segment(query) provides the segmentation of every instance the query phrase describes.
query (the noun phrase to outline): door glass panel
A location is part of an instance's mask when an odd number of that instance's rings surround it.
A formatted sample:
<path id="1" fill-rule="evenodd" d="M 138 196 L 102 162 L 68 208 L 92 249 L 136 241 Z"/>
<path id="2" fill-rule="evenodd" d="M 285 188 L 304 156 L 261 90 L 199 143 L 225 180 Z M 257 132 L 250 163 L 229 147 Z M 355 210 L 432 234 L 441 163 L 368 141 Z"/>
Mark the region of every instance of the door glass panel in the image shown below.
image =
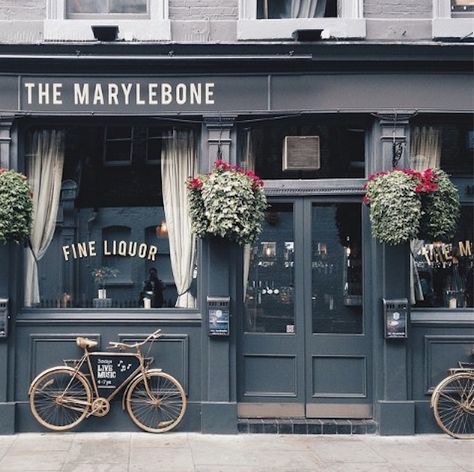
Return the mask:
<path id="1" fill-rule="evenodd" d="M 293 204 L 272 204 L 266 215 L 262 232 L 254 245 L 249 251 L 245 250 L 244 261 L 245 312 L 245 331 L 250 332 L 279 333 L 295 333 L 294 308 L 294 237 Z"/>
<path id="2" fill-rule="evenodd" d="M 361 205 L 352 203 L 332 203 L 330 204 L 313 204 L 312 209 L 311 267 L 312 275 L 312 319 L 313 333 L 362 333 L 362 268 Z"/>

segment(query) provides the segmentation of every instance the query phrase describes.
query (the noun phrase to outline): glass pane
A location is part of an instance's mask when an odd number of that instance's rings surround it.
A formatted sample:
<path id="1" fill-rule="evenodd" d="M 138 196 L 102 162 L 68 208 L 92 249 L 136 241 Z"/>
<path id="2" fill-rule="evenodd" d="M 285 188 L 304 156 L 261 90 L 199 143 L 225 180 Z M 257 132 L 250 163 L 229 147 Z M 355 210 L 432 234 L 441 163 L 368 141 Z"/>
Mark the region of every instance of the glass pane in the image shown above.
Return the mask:
<path id="1" fill-rule="evenodd" d="M 245 256 L 244 267 L 249 264 L 248 276 L 246 284 L 245 312 L 246 332 L 281 333 L 291 333 L 295 332 L 294 319 L 294 251 L 293 204 L 272 204 L 270 210 L 266 214 L 263 231 L 256 243 Z"/>
<path id="2" fill-rule="evenodd" d="M 107 131 L 107 138 L 108 140 L 113 139 L 130 139 L 132 135 L 132 128 L 127 126 L 114 126 L 112 127 L 108 127 L 106 133 Z"/>
<path id="3" fill-rule="evenodd" d="M 474 0 L 451 0 L 451 10 L 454 12 L 474 12 Z"/>
<path id="4" fill-rule="evenodd" d="M 362 267 L 361 204 L 339 203 L 336 204 L 314 204 L 312 208 L 312 238 L 311 242 L 312 254 L 312 317 L 313 333 L 362 333 Z"/>
<path id="5" fill-rule="evenodd" d="M 474 206 L 463 206 L 456 234 L 453 240 L 448 243 L 437 241 L 414 241 L 413 246 L 415 257 L 414 284 L 414 293 L 417 301 L 415 307 L 442 307 L 454 309 L 456 308 L 473 307 L 473 294 L 474 284 L 473 280 L 474 264 L 473 252 L 474 230 Z"/>
<path id="6" fill-rule="evenodd" d="M 67 0 L 67 15 L 73 14 L 86 13 L 107 13 L 107 1 L 101 0 Z"/>
<path id="7" fill-rule="evenodd" d="M 337 0 L 333 0 L 297 2 L 290 0 L 257 0 L 257 19 L 274 19 L 297 18 L 335 17 L 337 16 Z"/>
<path id="8" fill-rule="evenodd" d="M 131 141 L 108 141 L 106 144 L 106 151 L 105 158 L 107 162 L 129 162 L 131 158 Z"/>
<path id="9" fill-rule="evenodd" d="M 133 132 L 133 146 L 134 154 L 132 164 L 125 166 L 106 165 L 103 161 L 105 127 L 71 126 L 66 129 L 66 138 L 63 173 L 62 177 L 68 192 L 61 192 L 60 211 L 53 239 L 38 264 L 38 272 L 40 301 L 32 300 L 31 305 L 46 308 L 154 308 L 175 306 L 178 295 L 171 264 L 170 241 L 173 236 L 166 223 L 162 197 L 161 166 L 145 166 L 145 155 L 136 156 L 136 139 L 146 142 L 146 127 L 135 128 Z M 113 139 L 107 142 L 115 159 L 122 157 L 121 147 L 128 149 L 123 155 L 129 158 L 130 139 Z M 197 294 L 197 266 L 192 267 L 190 294 L 194 299 Z M 117 138 L 130 135 L 129 128 L 113 128 L 111 135 Z M 31 147 L 35 141 L 29 135 L 26 150 L 27 155 L 36 155 Z M 181 239 L 189 236 L 184 232 L 179 232 Z M 180 129 L 180 136 L 185 140 L 185 131 Z M 182 183 L 177 181 L 176 190 Z"/>
<path id="10" fill-rule="evenodd" d="M 326 119 L 324 123 L 317 117 L 295 118 L 276 120 L 254 126 L 251 130 L 242 128 L 239 135 L 240 149 L 240 162 L 248 162 L 255 161 L 255 170 L 257 175 L 266 180 L 281 179 L 320 179 L 343 178 L 363 178 L 365 174 L 365 125 L 360 122 L 341 123 L 338 119 Z M 305 168 L 292 167 L 296 161 L 306 163 L 313 162 L 314 153 L 304 148 L 303 139 L 299 141 L 298 137 L 310 137 L 319 140 L 319 163 L 311 167 L 305 166 Z M 297 145 L 285 147 L 286 137 L 290 137 Z M 286 150 L 286 166 L 284 157 Z"/>
<path id="11" fill-rule="evenodd" d="M 110 4 L 110 13 L 125 13 L 140 14 L 147 13 L 147 0 L 109 0 Z"/>

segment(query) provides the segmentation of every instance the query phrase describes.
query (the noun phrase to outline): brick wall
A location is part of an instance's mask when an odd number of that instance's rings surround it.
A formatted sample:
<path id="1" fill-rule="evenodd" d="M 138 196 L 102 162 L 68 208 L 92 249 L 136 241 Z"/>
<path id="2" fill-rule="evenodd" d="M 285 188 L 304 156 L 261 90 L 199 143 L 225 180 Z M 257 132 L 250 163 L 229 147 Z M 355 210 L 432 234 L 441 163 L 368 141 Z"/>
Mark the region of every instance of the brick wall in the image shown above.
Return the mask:
<path id="1" fill-rule="evenodd" d="M 171 20 L 221 20 L 237 20 L 238 16 L 238 0 L 169 0 L 169 16 Z"/>
<path id="2" fill-rule="evenodd" d="M 432 18 L 433 4 L 432 0 L 364 0 L 364 17 L 369 18 Z"/>
<path id="3" fill-rule="evenodd" d="M 45 18 L 46 14 L 46 0 L 0 0 L 0 20 L 36 20 Z"/>

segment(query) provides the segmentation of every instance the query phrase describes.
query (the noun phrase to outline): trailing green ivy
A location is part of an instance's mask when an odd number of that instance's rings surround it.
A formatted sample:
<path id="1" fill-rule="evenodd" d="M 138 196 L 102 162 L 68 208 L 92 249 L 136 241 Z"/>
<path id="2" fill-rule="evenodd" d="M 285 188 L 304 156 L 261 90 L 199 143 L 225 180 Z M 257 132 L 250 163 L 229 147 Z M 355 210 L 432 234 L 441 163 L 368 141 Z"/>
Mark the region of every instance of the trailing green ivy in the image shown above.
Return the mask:
<path id="1" fill-rule="evenodd" d="M 460 211 L 459 195 L 456 188 L 452 183 L 446 173 L 439 169 L 427 169 L 423 172 L 419 172 L 408 169 L 400 170 L 396 169 L 390 172 L 382 172 L 370 176 L 366 185 L 366 194 L 363 199 L 370 209 L 370 218 L 373 236 L 381 242 L 391 245 L 396 245 L 407 242 L 413 239 L 444 240 L 451 238 L 455 231 Z"/>
<path id="2" fill-rule="evenodd" d="M 262 229 L 262 224 L 267 203 L 263 188 L 263 181 L 256 176 L 252 171 L 246 171 L 219 160 L 215 162 L 211 172 L 207 175 L 190 178 L 187 182 L 192 230 L 200 238 L 212 235 L 228 239 L 242 245 L 253 243 Z"/>
<path id="3" fill-rule="evenodd" d="M 419 239 L 434 241 L 448 241 L 454 237 L 460 213 L 460 204 L 458 191 L 444 171 L 437 169 L 432 172 L 436 175 L 438 187 L 436 191 L 426 194 L 422 196 L 422 215 L 420 225 L 420 232 Z"/>
<path id="4" fill-rule="evenodd" d="M 32 208 L 33 210 L 31 191 L 25 176 L 12 170 L 6 170 L 0 167 L 0 242 L 5 242 L 12 241 L 18 243 L 23 243 L 29 238 L 32 220 Z"/>

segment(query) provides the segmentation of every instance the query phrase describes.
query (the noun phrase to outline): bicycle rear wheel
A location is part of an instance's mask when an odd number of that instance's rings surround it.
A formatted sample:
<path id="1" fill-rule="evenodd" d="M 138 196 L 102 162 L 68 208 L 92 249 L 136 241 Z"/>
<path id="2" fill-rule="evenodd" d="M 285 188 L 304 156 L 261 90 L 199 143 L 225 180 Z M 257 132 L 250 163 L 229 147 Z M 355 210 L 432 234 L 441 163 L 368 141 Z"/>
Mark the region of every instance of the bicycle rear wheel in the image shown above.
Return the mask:
<path id="1" fill-rule="evenodd" d="M 73 428 L 81 422 L 87 415 L 91 401 L 92 393 L 89 383 L 81 373 L 75 373 L 73 369 L 58 367 L 57 369 L 51 370 L 46 372 L 35 380 L 30 390 L 30 405 L 32 413 L 36 420 L 42 425 L 49 429 L 56 431 L 62 431 Z"/>
<path id="2" fill-rule="evenodd" d="M 462 439 L 474 439 L 474 373 L 466 372 L 461 372 L 446 378 L 436 387 L 433 393 L 432 404 L 436 421 L 440 428 L 445 432 L 455 438 Z"/>
<path id="3" fill-rule="evenodd" d="M 126 402 L 127 410 L 132 420 L 142 429 L 149 432 L 158 433 L 169 431 L 177 426 L 184 416 L 186 409 L 186 398 L 184 390 L 177 380 L 170 375 L 159 371 L 147 371 L 146 378 L 142 375 L 134 380 L 128 391 L 126 398 Z"/>

